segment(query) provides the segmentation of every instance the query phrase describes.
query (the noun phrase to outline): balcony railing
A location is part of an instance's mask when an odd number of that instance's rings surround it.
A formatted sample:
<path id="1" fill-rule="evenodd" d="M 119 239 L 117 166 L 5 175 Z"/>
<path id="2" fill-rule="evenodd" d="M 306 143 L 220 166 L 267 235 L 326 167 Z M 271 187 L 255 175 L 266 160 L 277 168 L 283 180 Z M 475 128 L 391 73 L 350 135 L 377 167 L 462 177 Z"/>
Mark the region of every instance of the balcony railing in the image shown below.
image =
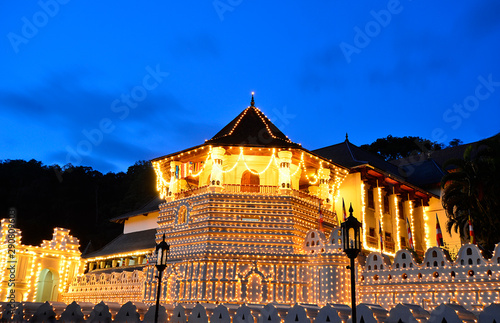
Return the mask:
<path id="1" fill-rule="evenodd" d="M 224 184 L 224 193 L 251 193 L 263 195 L 278 195 L 279 193 L 278 186 L 261 185 L 241 184 Z"/>
<path id="2" fill-rule="evenodd" d="M 270 195 L 274 196 L 283 195 L 293 196 L 302 199 L 306 200 L 311 203 L 318 204 L 320 199 L 315 196 L 299 190 L 292 189 L 281 191 L 278 186 L 264 185 L 238 184 L 223 184 L 222 186 L 223 188 L 222 193 L 231 194 L 245 194 L 266 195 Z M 193 189 L 180 192 L 174 194 L 174 198 L 177 199 L 184 198 L 192 196 L 199 195 L 211 192 L 210 186 L 201 186 Z"/>
<path id="3" fill-rule="evenodd" d="M 386 251 L 393 252 L 395 251 L 395 244 L 394 242 L 385 240 L 384 243 L 384 248 Z"/>
<path id="4" fill-rule="evenodd" d="M 371 247 L 379 247 L 379 242 L 377 238 L 375 237 L 370 236 L 366 236 L 366 241 L 368 246 Z"/>

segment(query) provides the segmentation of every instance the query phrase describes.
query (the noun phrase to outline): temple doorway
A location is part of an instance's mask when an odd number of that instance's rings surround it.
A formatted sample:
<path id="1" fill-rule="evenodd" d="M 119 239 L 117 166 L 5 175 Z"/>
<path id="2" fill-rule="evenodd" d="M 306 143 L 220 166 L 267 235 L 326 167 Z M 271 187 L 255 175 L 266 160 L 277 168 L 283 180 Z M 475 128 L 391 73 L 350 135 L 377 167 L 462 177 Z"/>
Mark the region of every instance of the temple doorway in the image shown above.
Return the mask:
<path id="1" fill-rule="evenodd" d="M 38 282 L 37 291 L 37 302 L 53 301 L 57 301 L 58 293 L 58 282 L 59 280 L 57 274 L 52 271 L 48 269 L 43 269 L 40 274 Z"/>
<path id="2" fill-rule="evenodd" d="M 241 183 L 241 191 L 244 192 L 257 192 L 258 194 L 259 190 L 260 180 L 259 175 L 254 174 L 251 172 L 247 170 L 242 174 Z"/>

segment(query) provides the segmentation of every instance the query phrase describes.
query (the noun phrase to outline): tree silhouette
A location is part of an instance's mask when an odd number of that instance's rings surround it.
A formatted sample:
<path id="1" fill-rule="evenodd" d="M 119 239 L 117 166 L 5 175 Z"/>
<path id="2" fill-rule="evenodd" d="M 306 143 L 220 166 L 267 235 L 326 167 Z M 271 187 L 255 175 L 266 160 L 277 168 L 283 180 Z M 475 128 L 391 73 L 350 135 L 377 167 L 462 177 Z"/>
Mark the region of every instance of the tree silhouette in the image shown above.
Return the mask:
<path id="1" fill-rule="evenodd" d="M 470 145 L 466 150 L 462 159 L 454 159 L 447 161 L 444 165 L 445 170 L 452 167 L 449 173 L 442 178 L 441 185 L 443 189 L 442 203 L 447 213 L 448 218 L 447 229 L 450 233 L 452 229 L 460 234 L 462 240 L 467 241 L 469 237 L 468 221 L 470 216 L 474 227 L 474 231 L 478 244 L 485 249 L 492 250 L 495 244 L 499 242 L 498 228 L 500 227 L 500 136 L 498 135 L 474 145 Z"/>
<path id="2" fill-rule="evenodd" d="M 5 160 L 0 162 L 0 208 L 2 218 L 8 218 L 9 209 L 14 207 L 17 211 L 17 221 L 16 226 L 22 230 L 22 240 L 24 244 L 39 245 L 43 239 L 51 239 L 53 230 L 56 226 L 70 229 L 72 234 L 80 240 L 81 250 L 83 250 L 91 240 L 94 248 L 99 248 L 122 232 L 121 224 L 110 223 L 109 219 L 139 208 L 154 197 L 156 193 L 154 171 L 149 161 L 140 161 L 128 168 L 127 173 L 108 173 L 104 175 L 90 167 L 66 165 L 62 169 L 59 165 L 47 166 L 36 160 L 25 161 L 21 160 Z"/>

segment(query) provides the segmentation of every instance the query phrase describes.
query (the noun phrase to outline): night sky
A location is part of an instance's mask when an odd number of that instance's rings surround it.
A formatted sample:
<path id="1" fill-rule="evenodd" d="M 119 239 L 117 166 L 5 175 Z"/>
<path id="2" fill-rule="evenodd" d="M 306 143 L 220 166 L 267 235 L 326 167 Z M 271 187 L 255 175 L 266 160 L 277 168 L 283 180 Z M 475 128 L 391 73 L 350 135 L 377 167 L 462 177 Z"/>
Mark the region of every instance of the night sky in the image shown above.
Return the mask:
<path id="1" fill-rule="evenodd" d="M 124 171 L 136 161 L 157 157 L 200 144 L 211 137 L 250 104 L 250 92 L 255 91 L 256 105 L 293 141 L 308 149 L 314 149 L 342 142 L 347 132 L 352 143 L 362 145 L 387 136 L 418 136 L 447 144 L 456 137 L 468 144 L 500 132 L 500 1 L 367 1 L 363 3 L 344 1 L 248 1 L 236 0 L 182 1 L 101 1 L 61 0 L 21 1 L 0 1 L 0 159 L 37 159 L 46 164 L 67 164 L 91 166 L 101 172 Z"/>

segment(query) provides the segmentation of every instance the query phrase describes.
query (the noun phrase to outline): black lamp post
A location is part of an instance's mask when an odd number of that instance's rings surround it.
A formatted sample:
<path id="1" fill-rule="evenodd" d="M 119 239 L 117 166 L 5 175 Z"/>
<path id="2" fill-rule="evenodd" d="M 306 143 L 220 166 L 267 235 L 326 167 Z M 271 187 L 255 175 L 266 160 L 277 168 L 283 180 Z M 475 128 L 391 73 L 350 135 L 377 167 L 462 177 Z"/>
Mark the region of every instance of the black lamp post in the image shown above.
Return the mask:
<path id="1" fill-rule="evenodd" d="M 155 318 L 154 322 L 157 323 L 158 321 L 158 315 L 159 305 L 161 290 L 161 284 L 162 274 L 166 267 L 169 250 L 169 245 L 165 241 L 165 234 L 163 234 L 163 240 L 158 244 L 156 244 L 156 248 L 155 252 L 157 257 L 156 266 L 158 273 L 158 277 L 157 275 L 158 280 L 157 293 L 155 313 Z"/>
<path id="2" fill-rule="evenodd" d="M 352 311 L 352 323 L 356 323 L 356 307 L 355 284 L 355 273 L 354 260 L 357 256 L 361 250 L 361 236 L 360 234 L 362 225 L 353 215 L 352 202 L 349 209 L 350 216 L 341 225 L 343 241 L 343 249 L 347 256 L 350 260 L 350 266 L 346 267 L 351 270 L 351 289 Z"/>

